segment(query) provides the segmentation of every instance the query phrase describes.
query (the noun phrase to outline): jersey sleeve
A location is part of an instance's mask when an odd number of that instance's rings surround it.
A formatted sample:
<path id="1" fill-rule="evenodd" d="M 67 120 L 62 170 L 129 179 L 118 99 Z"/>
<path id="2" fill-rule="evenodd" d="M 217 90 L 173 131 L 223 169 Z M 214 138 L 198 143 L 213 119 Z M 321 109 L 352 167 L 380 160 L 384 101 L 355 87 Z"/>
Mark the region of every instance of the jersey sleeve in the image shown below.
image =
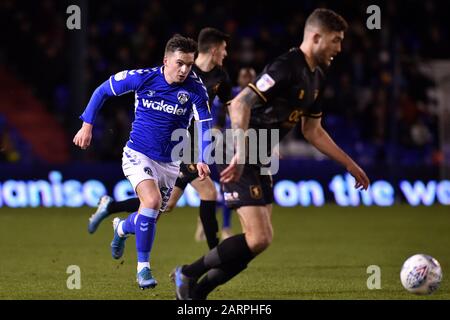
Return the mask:
<path id="1" fill-rule="evenodd" d="M 203 122 L 204 121 L 211 121 L 212 119 L 210 107 L 209 103 L 209 99 L 206 87 L 202 84 L 199 84 L 197 90 L 196 94 L 194 97 L 192 105 L 194 117 L 194 120 L 197 121 Z"/>
<path id="2" fill-rule="evenodd" d="M 217 93 L 217 96 L 220 103 L 217 104 L 215 112 L 213 112 L 213 118 L 214 126 L 220 128 L 225 128 L 226 122 L 227 110 L 227 106 L 231 101 L 233 97 L 232 88 L 232 84 L 228 74 L 224 70 L 222 82 L 221 80 Z M 215 102 L 218 100 L 214 100 Z"/>
<path id="3" fill-rule="evenodd" d="M 303 112 L 302 116 L 304 117 L 315 118 L 317 119 L 322 117 L 323 113 L 322 111 L 323 99 L 323 94 L 325 89 L 325 85 L 323 85 L 318 92 L 314 93 L 317 95 L 313 104 Z"/>
<path id="4" fill-rule="evenodd" d="M 211 140 L 211 125 L 212 119 L 211 112 L 209 104 L 209 100 L 206 88 L 202 85 L 199 85 L 198 93 L 194 99 L 192 105 L 194 116 L 195 124 L 197 129 L 198 135 L 198 161 L 201 162 L 209 163 L 210 159 L 207 159 L 204 157 L 206 148 Z"/>
<path id="5" fill-rule="evenodd" d="M 109 84 L 108 80 L 98 86 L 92 95 L 89 102 L 84 111 L 80 117 L 80 119 L 87 123 L 92 124 L 94 123 L 96 117 L 98 112 L 106 100 L 114 95 L 111 90 Z"/>
<path id="6" fill-rule="evenodd" d="M 140 69 L 138 70 L 122 71 L 112 76 L 108 80 L 104 82 L 96 89 L 91 97 L 89 102 L 83 113 L 80 117 L 81 120 L 88 123 L 93 124 L 98 112 L 106 100 L 114 96 L 118 96 L 132 91 L 136 91 L 142 82 L 144 75 L 149 71 Z"/>
<path id="7" fill-rule="evenodd" d="M 146 69 L 140 69 L 136 70 L 127 70 L 119 72 L 109 78 L 109 82 L 110 88 L 112 92 L 115 96 L 119 96 L 137 90 L 143 81 L 145 76 L 149 71 Z"/>
<path id="8" fill-rule="evenodd" d="M 267 102 L 269 100 L 280 90 L 285 86 L 289 84 L 291 77 L 292 68 L 287 60 L 284 58 L 279 57 L 272 63 L 267 66 L 264 70 L 257 78 L 255 82 L 248 85 L 260 98 L 263 102 Z"/>
<path id="9" fill-rule="evenodd" d="M 230 102 L 232 98 L 232 85 L 231 80 L 228 74 L 224 71 L 222 80 L 220 83 L 217 93 L 217 95 L 219 99 L 222 104 L 226 104 Z"/>

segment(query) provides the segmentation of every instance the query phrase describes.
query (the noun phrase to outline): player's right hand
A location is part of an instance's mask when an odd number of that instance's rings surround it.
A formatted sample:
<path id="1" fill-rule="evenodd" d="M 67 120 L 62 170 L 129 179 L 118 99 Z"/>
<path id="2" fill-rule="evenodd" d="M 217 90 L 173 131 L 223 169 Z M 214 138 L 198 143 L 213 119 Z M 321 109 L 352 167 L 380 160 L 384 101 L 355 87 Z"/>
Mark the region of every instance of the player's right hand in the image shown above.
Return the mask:
<path id="1" fill-rule="evenodd" d="M 363 190 L 367 190 L 369 186 L 370 182 L 370 181 L 365 172 L 355 163 L 354 163 L 347 167 L 347 171 L 354 177 L 356 181 L 355 184 L 355 188 L 358 189 L 362 188 Z"/>
<path id="2" fill-rule="evenodd" d="M 82 149 L 87 149 L 89 146 L 91 142 L 92 136 L 92 124 L 87 123 L 85 122 L 75 136 L 73 140 L 74 144 Z"/>
<path id="3" fill-rule="evenodd" d="M 225 170 L 221 172 L 220 177 L 220 182 L 222 183 L 226 183 L 238 181 L 241 176 L 243 172 L 244 167 L 242 164 L 238 164 L 239 155 L 235 154 L 231 160 L 229 165 L 225 168 Z"/>
<path id="4" fill-rule="evenodd" d="M 208 165 L 204 163 L 200 162 L 198 163 L 197 164 L 197 169 L 199 177 L 199 180 L 202 181 L 207 177 L 210 175 L 210 170 Z"/>

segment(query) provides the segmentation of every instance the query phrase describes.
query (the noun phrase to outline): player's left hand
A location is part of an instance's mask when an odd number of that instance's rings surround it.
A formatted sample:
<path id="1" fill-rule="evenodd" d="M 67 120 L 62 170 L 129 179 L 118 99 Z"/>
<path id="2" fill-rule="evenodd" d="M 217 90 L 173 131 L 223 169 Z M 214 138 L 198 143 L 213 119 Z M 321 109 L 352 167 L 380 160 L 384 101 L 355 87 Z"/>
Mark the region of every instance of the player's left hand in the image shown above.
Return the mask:
<path id="1" fill-rule="evenodd" d="M 208 165 L 204 163 L 200 162 L 198 163 L 197 164 L 197 168 L 200 182 L 201 181 L 202 181 L 207 177 L 210 175 L 210 170 Z"/>
<path id="2" fill-rule="evenodd" d="M 370 181 L 366 174 L 356 163 L 353 163 L 346 168 L 349 173 L 354 177 L 356 181 L 355 186 L 356 189 L 360 189 L 367 190 L 369 186 L 370 182 Z"/>

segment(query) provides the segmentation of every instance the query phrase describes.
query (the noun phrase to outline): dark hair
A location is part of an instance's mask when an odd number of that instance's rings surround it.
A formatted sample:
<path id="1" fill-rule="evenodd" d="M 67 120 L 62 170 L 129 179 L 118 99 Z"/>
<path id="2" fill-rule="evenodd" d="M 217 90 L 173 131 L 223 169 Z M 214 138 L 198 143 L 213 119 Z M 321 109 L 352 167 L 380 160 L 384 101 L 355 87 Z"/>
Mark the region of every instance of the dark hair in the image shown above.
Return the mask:
<path id="1" fill-rule="evenodd" d="M 205 53 L 212 47 L 216 45 L 220 44 L 224 41 L 228 41 L 229 39 L 229 35 L 222 32 L 214 28 L 207 27 L 202 29 L 199 34 L 198 39 L 199 52 L 204 53 Z"/>
<path id="2" fill-rule="evenodd" d="M 182 51 L 180 52 L 187 53 L 192 53 L 196 54 L 197 52 L 197 45 L 196 41 L 190 38 L 184 37 L 179 34 L 176 34 L 170 38 L 167 43 L 165 49 L 165 55 L 169 52 Z"/>
<path id="3" fill-rule="evenodd" d="M 344 18 L 340 15 L 333 11 L 328 9 L 321 8 L 313 11 L 309 16 L 306 21 L 305 26 L 316 26 L 324 28 L 329 31 L 336 31 L 338 32 L 343 31 L 345 32 L 348 28 L 348 24 Z"/>

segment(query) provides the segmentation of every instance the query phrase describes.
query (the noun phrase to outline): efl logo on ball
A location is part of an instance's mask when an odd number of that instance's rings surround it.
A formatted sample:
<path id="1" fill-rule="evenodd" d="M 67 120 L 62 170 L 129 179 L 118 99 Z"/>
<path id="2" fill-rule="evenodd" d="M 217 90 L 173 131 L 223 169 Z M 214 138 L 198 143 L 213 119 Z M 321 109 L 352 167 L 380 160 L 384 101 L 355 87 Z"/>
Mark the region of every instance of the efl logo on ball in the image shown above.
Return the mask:
<path id="1" fill-rule="evenodd" d="M 400 276 L 402 284 L 409 292 L 421 295 L 430 294 L 437 290 L 442 280 L 442 271 L 439 262 L 431 256 L 423 254 L 416 254 L 405 261 L 401 270 Z"/>

